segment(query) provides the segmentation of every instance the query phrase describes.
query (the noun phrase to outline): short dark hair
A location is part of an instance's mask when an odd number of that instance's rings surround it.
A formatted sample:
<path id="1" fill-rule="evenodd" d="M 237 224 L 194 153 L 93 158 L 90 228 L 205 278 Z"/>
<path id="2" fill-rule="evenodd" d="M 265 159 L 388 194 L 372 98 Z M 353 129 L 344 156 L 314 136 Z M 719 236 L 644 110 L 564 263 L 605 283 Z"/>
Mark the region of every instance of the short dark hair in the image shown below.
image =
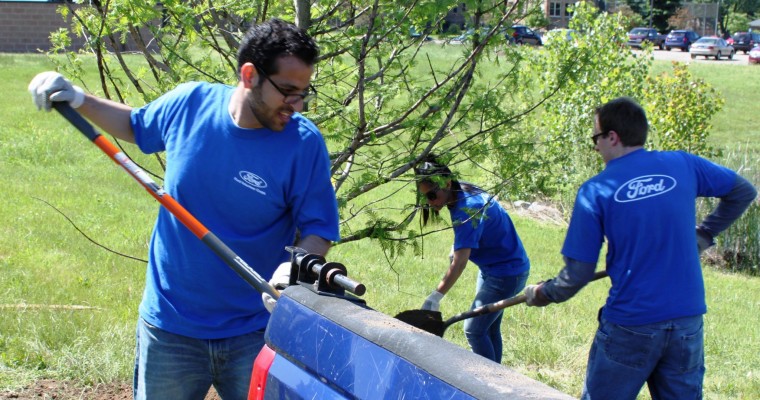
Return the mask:
<path id="1" fill-rule="evenodd" d="M 238 51 L 238 72 L 245 63 L 250 62 L 257 68 L 261 68 L 263 73 L 267 75 L 273 75 L 278 74 L 276 60 L 282 56 L 292 55 L 309 65 L 314 65 L 319 54 L 318 48 L 314 40 L 302 29 L 293 24 L 275 18 L 253 26 L 247 31 L 240 43 Z"/>
<path id="2" fill-rule="evenodd" d="M 645 111 L 636 101 L 628 97 L 619 97 L 595 109 L 595 114 L 598 118 L 600 132 L 616 131 L 624 146 L 643 146 L 646 141 L 649 127 Z"/>

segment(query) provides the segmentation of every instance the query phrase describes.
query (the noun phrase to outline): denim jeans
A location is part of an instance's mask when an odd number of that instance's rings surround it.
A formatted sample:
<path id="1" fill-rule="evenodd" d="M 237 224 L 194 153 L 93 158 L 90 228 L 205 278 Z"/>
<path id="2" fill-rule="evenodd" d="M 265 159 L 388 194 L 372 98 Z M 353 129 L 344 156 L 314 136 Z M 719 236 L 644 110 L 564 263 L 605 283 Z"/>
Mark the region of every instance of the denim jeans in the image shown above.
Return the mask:
<path id="1" fill-rule="evenodd" d="M 608 322 L 602 317 L 589 354 L 586 380 L 581 399 L 635 399 L 646 382 L 653 400 L 664 399 L 701 399 L 704 373 L 703 316 L 699 315 L 638 326 L 622 326 Z"/>
<path id="2" fill-rule="evenodd" d="M 197 339 L 170 333 L 150 325 L 140 318 L 137 325 L 137 338 L 133 387 L 135 400 L 178 399 L 204 399 L 212 384 L 222 399 L 235 400 L 247 398 L 253 363 L 256 356 L 264 344 L 264 333 L 259 332 L 223 339 Z"/>
<path id="3" fill-rule="evenodd" d="M 469 344 L 473 352 L 501 364 L 502 352 L 501 322 L 504 310 L 499 311 L 468 319 L 464 323 L 464 331 Z M 474 309 L 489 303 L 512 297 L 520 293 L 526 285 L 529 272 L 517 276 L 497 277 L 485 276 L 479 271 L 476 287 L 476 295 L 470 309 Z"/>

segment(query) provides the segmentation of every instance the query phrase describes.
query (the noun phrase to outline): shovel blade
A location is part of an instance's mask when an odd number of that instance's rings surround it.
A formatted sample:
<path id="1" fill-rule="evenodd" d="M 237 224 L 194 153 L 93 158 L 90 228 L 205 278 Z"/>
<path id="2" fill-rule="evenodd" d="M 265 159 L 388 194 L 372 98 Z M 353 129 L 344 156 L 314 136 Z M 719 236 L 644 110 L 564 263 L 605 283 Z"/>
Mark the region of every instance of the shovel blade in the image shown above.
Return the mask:
<path id="1" fill-rule="evenodd" d="M 445 328 L 441 313 L 437 311 L 423 310 L 406 310 L 396 315 L 395 318 L 410 325 L 440 337 L 444 335 Z"/>

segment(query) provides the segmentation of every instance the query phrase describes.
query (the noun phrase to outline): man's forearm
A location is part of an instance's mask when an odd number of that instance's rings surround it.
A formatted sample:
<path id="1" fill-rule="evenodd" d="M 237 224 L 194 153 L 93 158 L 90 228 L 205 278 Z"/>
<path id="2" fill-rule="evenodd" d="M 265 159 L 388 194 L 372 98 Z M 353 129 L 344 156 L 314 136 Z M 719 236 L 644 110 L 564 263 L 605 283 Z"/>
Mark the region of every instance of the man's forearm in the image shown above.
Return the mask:
<path id="1" fill-rule="evenodd" d="M 131 124 L 131 107 L 124 104 L 86 94 L 84 103 L 76 110 L 81 114 L 105 132 L 119 139 L 134 143 L 135 139 Z"/>
<path id="2" fill-rule="evenodd" d="M 757 191 L 750 182 L 741 176 L 737 176 L 737 180 L 732 189 L 726 196 L 721 197 L 719 202 L 715 210 L 705 217 L 699 227 L 714 237 L 726 229 L 737 219 L 741 216 L 757 196 Z"/>
<path id="3" fill-rule="evenodd" d="M 301 248 L 305 250 L 311 254 L 315 254 L 323 256 L 326 256 L 331 246 L 331 242 L 318 236 L 314 235 L 309 235 L 299 240 L 296 246 Z"/>
<path id="4" fill-rule="evenodd" d="M 563 302 L 571 298 L 581 289 L 592 280 L 594 276 L 595 264 L 581 262 L 564 256 L 565 266 L 556 277 L 544 283 L 541 287 L 541 293 L 552 302 L 558 303 Z"/>

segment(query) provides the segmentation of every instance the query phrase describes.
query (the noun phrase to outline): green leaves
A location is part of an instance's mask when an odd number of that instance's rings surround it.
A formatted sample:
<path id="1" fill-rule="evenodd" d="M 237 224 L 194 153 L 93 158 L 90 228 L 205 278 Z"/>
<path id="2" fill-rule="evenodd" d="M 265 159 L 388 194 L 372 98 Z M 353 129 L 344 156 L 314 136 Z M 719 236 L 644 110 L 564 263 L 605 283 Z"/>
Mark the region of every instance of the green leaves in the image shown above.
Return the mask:
<path id="1" fill-rule="evenodd" d="M 676 68 L 673 77 L 650 77 L 651 48 L 632 58 L 626 44 L 627 19 L 621 14 L 600 13 L 589 2 L 575 5 L 570 27 L 576 31 L 569 41 L 563 37 L 542 47 L 508 45 L 504 36 L 513 21 L 538 20 L 531 5 L 496 1 L 462 1 L 346 3 L 339 6 L 328 0 L 311 1 L 309 31 L 320 45 L 321 55 L 313 81 L 320 95 L 305 113 L 317 122 L 331 150 L 332 170 L 346 241 L 373 238 L 395 253 L 424 234 L 409 224 L 418 207 L 412 167 L 431 151 L 442 156 L 458 176 L 478 183 L 488 192 L 502 197 L 567 196 L 601 165 L 590 144 L 593 108 L 621 94 L 638 99 L 652 115 L 652 148 L 682 148 L 693 151 L 708 151 L 704 145 L 711 115 L 722 105 L 715 91 L 690 76 L 685 68 Z M 115 0 L 106 8 L 90 7 L 78 9 L 71 33 L 85 32 L 99 67 L 101 87 L 87 90 L 134 105 L 149 101 L 184 81 L 195 80 L 236 83 L 236 51 L 239 39 L 251 23 L 274 17 L 294 21 L 293 3 L 244 3 L 228 0 L 213 2 L 166 0 L 161 8 L 149 1 Z M 449 44 L 445 18 L 456 6 L 476 35 L 464 44 Z M 60 66 L 68 76 L 80 81 L 83 54 L 70 53 Z M 57 51 L 70 44 L 64 32 L 54 34 Z M 431 35 L 436 41 L 424 41 L 410 35 L 411 29 Z M 135 56 L 124 52 L 122 42 L 141 51 Z"/>

